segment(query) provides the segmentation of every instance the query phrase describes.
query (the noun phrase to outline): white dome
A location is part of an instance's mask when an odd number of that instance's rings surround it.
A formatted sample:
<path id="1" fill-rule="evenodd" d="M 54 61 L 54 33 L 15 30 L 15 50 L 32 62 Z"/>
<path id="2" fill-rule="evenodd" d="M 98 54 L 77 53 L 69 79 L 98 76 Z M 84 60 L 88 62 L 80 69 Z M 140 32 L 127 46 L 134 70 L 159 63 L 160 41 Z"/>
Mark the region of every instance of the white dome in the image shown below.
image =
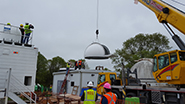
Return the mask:
<path id="1" fill-rule="evenodd" d="M 85 51 L 84 57 L 86 58 L 84 59 L 108 59 L 111 55 L 109 50 L 106 46 L 101 44 L 97 42 L 94 42 L 88 46 Z"/>
<path id="2" fill-rule="evenodd" d="M 144 58 L 142 59 L 131 67 L 130 71 L 133 72 L 136 70 L 137 72 L 138 78 L 154 78 L 152 73 L 153 65 L 153 59 L 149 58 Z"/>

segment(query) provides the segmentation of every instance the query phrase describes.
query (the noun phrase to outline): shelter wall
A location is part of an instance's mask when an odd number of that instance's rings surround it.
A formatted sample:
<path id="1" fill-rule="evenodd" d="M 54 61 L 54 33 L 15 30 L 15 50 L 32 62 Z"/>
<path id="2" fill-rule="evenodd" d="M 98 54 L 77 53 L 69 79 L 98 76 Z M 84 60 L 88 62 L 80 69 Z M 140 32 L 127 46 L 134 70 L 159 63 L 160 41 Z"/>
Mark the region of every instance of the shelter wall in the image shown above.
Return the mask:
<path id="1" fill-rule="evenodd" d="M 26 87 L 33 91 L 34 91 L 35 82 L 36 72 L 37 61 L 38 49 L 33 47 L 28 47 L 17 45 L 12 44 L 8 44 L 0 43 L 0 72 L 4 71 L 3 70 L 3 68 L 12 68 L 11 75 L 12 75 L 16 78 L 13 79 L 16 79 L 22 83 L 22 84 L 29 83 L 29 85 L 26 85 Z M 15 92 L 17 91 L 13 88 L 15 87 L 10 86 L 10 90 L 11 90 Z M 12 83 L 16 86 L 20 86 L 15 82 L 13 81 L 10 83 Z"/>

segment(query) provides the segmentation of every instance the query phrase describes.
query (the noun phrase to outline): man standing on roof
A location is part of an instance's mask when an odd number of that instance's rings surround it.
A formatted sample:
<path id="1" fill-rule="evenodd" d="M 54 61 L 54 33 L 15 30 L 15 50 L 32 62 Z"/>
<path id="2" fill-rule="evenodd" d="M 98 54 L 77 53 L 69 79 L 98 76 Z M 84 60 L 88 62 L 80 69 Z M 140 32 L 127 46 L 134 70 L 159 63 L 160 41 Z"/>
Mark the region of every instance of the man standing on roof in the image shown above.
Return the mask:
<path id="1" fill-rule="evenodd" d="M 79 60 L 78 65 L 80 71 L 82 64 L 82 60 Z"/>
<path id="2" fill-rule="evenodd" d="M 67 75 L 70 68 L 70 62 L 67 62 L 66 67 L 66 75 Z"/>
<path id="3" fill-rule="evenodd" d="M 24 32 L 23 23 L 22 25 L 21 23 L 19 28 L 21 32 L 21 43 L 23 43 L 24 36 Z"/>
<path id="4" fill-rule="evenodd" d="M 4 26 L 4 31 L 3 29 L 4 33 L 10 33 L 11 29 L 11 24 L 10 23 L 6 23 L 8 24 Z"/>
<path id="5" fill-rule="evenodd" d="M 76 60 L 75 62 L 75 70 L 77 70 L 78 66 L 78 62 Z"/>
<path id="6" fill-rule="evenodd" d="M 109 83 L 105 83 L 103 87 L 104 87 L 104 91 L 105 93 L 100 100 L 100 104 L 116 104 L 117 99 L 115 94 L 111 92 L 111 85 Z"/>
<path id="7" fill-rule="evenodd" d="M 85 102 L 82 104 L 95 104 L 95 103 L 97 100 L 98 96 L 96 92 L 97 91 L 95 91 L 92 89 L 93 87 L 94 86 L 92 81 L 89 81 L 87 85 L 87 86 L 89 89 L 84 91 L 84 92 L 81 97 L 81 100 Z"/>
<path id="8" fill-rule="evenodd" d="M 34 28 L 33 27 L 32 25 L 29 25 L 29 23 L 26 23 L 24 27 L 25 31 L 25 36 L 23 41 L 25 44 L 29 44 L 28 43 L 30 35 L 32 32 L 30 29 L 30 27 Z"/>

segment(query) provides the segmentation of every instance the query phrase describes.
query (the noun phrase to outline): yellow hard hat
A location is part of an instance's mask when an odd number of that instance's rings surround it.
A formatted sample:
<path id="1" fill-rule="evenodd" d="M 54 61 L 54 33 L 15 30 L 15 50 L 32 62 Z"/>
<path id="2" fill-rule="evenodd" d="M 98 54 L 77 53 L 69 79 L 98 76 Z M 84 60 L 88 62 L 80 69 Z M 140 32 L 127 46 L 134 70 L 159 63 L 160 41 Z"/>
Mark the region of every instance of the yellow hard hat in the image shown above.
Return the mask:
<path id="1" fill-rule="evenodd" d="M 20 24 L 21 27 L 23 27 L 23 24 Z"/>
<path id="2" fill-rule="evenodd" d="M 12 25 L 9 23 L 7 23 L 7 25 Z"/>

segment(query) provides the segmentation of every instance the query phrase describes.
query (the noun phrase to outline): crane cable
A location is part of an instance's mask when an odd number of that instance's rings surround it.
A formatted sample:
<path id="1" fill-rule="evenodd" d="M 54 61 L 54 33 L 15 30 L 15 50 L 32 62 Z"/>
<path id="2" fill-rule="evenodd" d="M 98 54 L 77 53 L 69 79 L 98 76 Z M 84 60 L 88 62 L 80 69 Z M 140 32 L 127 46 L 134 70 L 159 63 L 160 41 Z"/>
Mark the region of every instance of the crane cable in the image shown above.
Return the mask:
<path id="1" fill-rule="evenodd" d="M 96 20 L 97 24 L 96 37 L 97 41 L 98 40 L 98 36 L 99 32 L 98 28 L 98 24 L 99 20 L 98 22 L 99 17 L 98 19 L 99 15 L 99 0 L 97 0 L 97 22 Z"/>

